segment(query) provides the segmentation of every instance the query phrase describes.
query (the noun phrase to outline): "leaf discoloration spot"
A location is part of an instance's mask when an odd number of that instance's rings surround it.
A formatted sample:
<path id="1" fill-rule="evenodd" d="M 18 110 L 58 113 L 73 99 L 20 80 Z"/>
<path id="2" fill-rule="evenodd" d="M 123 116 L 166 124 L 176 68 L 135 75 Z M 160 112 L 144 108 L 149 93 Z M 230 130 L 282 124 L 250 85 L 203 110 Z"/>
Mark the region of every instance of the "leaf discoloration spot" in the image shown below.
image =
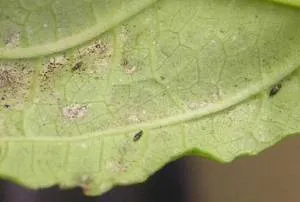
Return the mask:
<path id="1" fill-rule="evenodd" d="M 76 104 L 74 105 L 64 107 L 62 111 L 63 115 L 63 117 L 67 119 L 72 120 L 83 118 L 85 118 L 87 116 L 88 112 L 88 107 L 85 105 Z"/>
<path id="2" fill-rule="evenodd" d="M 0 88 L 9 87 L 7 86 L 12 86 L 20 82 L 19 79 L 20 79 L 17 73 L 18 72 L 12 69 L 2 69 L 1 67 L 0 72 Z"/>
<path id="3" fill-rule="evenodd" d="M 4 106 L 9 103 L 10 106 L 15 106 L 22 107 L 25 99 L 28 99 L 29 93 L 30 95 L 31 89 L 32 79 L 34 75 L 34 71 L 31 65 L 31 63 L 19 60 L 14 62 L 5 61 L 0 61 L 0 96 L 1 94 L 0 105 Z"/>
<path id="4" fill-rule="evenodd" d="M 123 65 L 124 71 L 127 75 L 131 75 L 134 74 L 137 70 L 136 66 L 132 65 L 130 65 L 128 60 L 127 59 L 123 59 L 122 64 L 121 62 L 122 67 Z"/>
<path id="5" fill-rule="evenodd" d="M 6 48 L 15 48 L 19 46 L 21 38 L 21 34 L 20 31 L 13 30 L 9 30 L 8 33 L 6 33 L 7 36 L 5 37 L 4 42 Z"/>

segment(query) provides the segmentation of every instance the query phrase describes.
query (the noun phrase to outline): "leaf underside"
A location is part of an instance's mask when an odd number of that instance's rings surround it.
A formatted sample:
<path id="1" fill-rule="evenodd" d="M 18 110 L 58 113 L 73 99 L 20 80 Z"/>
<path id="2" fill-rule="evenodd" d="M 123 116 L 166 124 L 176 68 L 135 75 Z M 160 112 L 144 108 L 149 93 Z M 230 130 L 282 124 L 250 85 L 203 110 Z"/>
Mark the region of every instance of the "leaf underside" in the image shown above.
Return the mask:
<path id="1" fill-rule="evenodd" d="M 260 0 L 231 1 L 221 0 L 205 1 L 183 0 L 113 0 L 109 1 L 101 0 L 46 0 L 42 1 L 26 0 L 0 0 L 0 106 L 0 175 L 31 188 L 48 187 L 58 183 L 61 187 L 81 186 L 87 195 L 98 195 L 110 189 L 113 185 L 141 182 L 168 162 L 186 154 L 202 155 L 224 162 L 229 162 L 241 155 L 253 155 L 273 145 L 286 136 L 300 132 L 300 106 L 298 100 L 300 96 L 300 20 L 300 11 L 295 8 Z"/>

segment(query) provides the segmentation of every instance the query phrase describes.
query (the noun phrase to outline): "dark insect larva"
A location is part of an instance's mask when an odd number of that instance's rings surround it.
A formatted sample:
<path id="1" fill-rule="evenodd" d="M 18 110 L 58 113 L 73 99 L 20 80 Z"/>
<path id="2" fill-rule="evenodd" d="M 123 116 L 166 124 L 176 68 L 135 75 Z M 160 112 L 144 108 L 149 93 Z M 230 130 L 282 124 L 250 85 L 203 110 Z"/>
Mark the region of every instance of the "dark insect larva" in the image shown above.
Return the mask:
<path id="1" fill-rule="evenodd" d="M 281 88 L 283 86 L 280 84 L 278 84 L 274 86 L 273 87 L 270 92 L 269 95 L 271 97 L 277 94 Z"/>
<path id="2" fill-rule="evenodd" d="M 82 67 L 83 62 L 81 61 L 77 63 L 72 67 L 71 72 L 72 70 L 72 72 L 77 70 L 80 69 L 81 65 Z"/>
<path id="3" fill-rule="evenodd" d="M 143 134 L 143 130 L 140 131 L 134 135 L 133 140 L 135 142 L 139 140 L 142 136 Z"/>

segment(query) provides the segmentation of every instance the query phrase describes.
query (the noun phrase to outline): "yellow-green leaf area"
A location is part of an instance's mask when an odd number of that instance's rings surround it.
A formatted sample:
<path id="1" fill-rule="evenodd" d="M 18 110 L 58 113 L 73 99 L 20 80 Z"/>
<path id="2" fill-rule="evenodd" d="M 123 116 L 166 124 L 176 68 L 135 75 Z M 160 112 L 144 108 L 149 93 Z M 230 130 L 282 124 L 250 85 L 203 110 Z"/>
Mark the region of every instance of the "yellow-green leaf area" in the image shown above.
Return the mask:
<path id="1" fill-rule="evenodd" d="M 58 183 L 62 187 L 80 186 L 87 195 L 98 195 L 119 184 L 129 184 L 143 181 L 168 162 L 187 154 L 203 155 L 224 162 L 229 162 L 241 155 L 253 155 L 273 145 L 288 135 L 299 133 L 300 107 L 299 103 L 300 87 L 299 83 L 300 45 L 300 10 L 272 2 L 259 0 L 235 1 L 218 0 L 210 1 L 179 0 L 141 1 L 130 0 L 124 1 L 25 1 L 1 1 L 0 22 L 3 26 L 0 56 L 0 143 L 0 175 L 32 188 L 48 187 Z"/>
<path id="2" fill-rule="evenodd" d="M 121 21 L 134 15 L 157 0 L 112 0 L 108 1 L 104 0 L 52 0 L 0 0 L 0 25 L 1 29 L 0 38 L 0 58 L 24 58 L 33 57 L 55 53 L 68 48 L 74 47 L 99 35 L 121 22 Z"/>
<path id="3" fill-rule="evenodd" d="M 288 5 L 298 7 L 300 7 L 300 1 L 298 0 L 272 0 L 272 1 L 285 4 Z"/>

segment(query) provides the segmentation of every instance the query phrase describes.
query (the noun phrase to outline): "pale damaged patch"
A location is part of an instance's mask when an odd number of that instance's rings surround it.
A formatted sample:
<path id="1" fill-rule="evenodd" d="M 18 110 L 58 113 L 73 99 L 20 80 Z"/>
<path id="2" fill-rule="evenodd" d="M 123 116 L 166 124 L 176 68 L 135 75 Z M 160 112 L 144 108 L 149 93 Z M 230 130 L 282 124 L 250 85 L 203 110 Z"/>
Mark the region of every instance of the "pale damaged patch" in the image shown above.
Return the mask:
<path id="1" fill-rule="evenodd" d="M 85 105 L 75 104 L 73 105 L 64 107 L 62 110 L 63 116 L 66 119 L 73 120 L 77 119 L 81 119 L 87 117 L 88 113 L 88 107 Z"/>
<path id="2" fill-rule="evenodd" d="M 20 76 L 17 71 L 17 70 L 9 68 L 1 68 L 0 66 L 0 88 L 8 87 L 9 86 L 16 85 L 20 83 Z"/>
<path id="3" fill-rule="evenodd" d="M 29 63 L 18 61 L 19 62 L 14 62 L 0 63 L 0 100 L 0 105 L 5 106 L 3 107 L 8 108 L 15 107 L 22 108 L 25 99 L 27 99 L 30 92 L 30 86 L 32 81 L 32 77 L 34 72 L 32 68 Z"/>
<path id="4" fill-rule="evenodd" d="M 212 89 L 208 89 L 208 92 L 206 97 L 205 95 L 205 99 L 201 100 L 191 100 L 186 102 L 186 106 L 191 110 L 195 110 L 208 107 L 215 103 L 220 102 L 222 98 L 223 94 L 221 90 L 218 88 L 214 88 Z"/>
<path id="5" fill-rule="evenodd" d="M 136 115 L 132 115 L 128 116 L 128 121 L 134 123 L 139 123 L 141 121 L 139 117 Z"/>
<path id="6" fill-rule="evenodd" d="M 195 101 L 192 101 L 187 104 L 189 105 L 187 105 L 190 110 L 194 110 L 207 107 L 209 104 L 207 101 L 197 101 L 199 102 Z"/>
<path id="7" fill-rule="evenodd" d="M 68 58 L 67 58 L 63 55 L 59 55 L 61 56 L 52 57 L 50 58 L 43 64 L 44 68 L 42 72 L 42 80 L 46 80 L 50 78 L 49 77 L 59 69 L 60 70 L 62 69 L 60 68 L 68 62 Z"/>
<path id="8" fill-rule="evenodd" d="M 20 40 L 20 32 L 11 32 L 7 34 L 7 36 L 4 41 L 6 49 L 7 48 L 15 48 L 19 46 Z"/>
<path id="9" fill-rule="evenodd" d="M 10 64 L 1 64 L 0 62 L 0 90 L 1 88 L 10 87 L 14 87 L 18 86 L 23 85 L 25 84 L 26 76 L 32 73 L 33 72 L 31 68 L 28 67 L 24 64 L 16 64 L 12 63 Z"/>
<path id="10" fill-rule="evenodd" d="M 124 72 L 128 75 L 132 75 L 137 71 L 137 67 L 134 65 L 129 64 L 128 60 L 126 59 L 124 59 L 121 65 L 123 66 Z"/>
<path id="11" fill-rule="evenodd" d="M 122 25 L 120 31 L 119 35 L 120 39 L 122 42 L 126 42 L 128 39 L 128 35 L 129 29 L 128 31 L 128 26 L 124 25 Z"/>
<path id="12" fill-rule="evenodd" d="M 83 61 L 87 66 L 84 71 L 89 74 L 95 74 L 98 76 L 100 76 L 107 72 L 112 59 L 113 50 L 112 48 L 111 39 L 104 38 L 103 40 L 97 40 L 90 44 L 90 45 L 80 48 L 75 51 L 74 57 L 76 62 L 78 62 L 78 60 Z"/>
<path id="13" fill-rule="evenodd" d="M 104 40 L 95 40 L 94 42 L 89 45 L 79 48 L 75 53 L 75 58 L 83 58 L 89 56 L 98 56 L 98 59 L 105 59 L 103 58 L 111 57 L 112 53 L 112 47 L 111 42 Z"/>
<path id="14" fill-rule="evenodd" d="M 139 123 L 145 121 L 146 119 L 147 112 L 145 110 L 141 110 L 141 111 L 135 113 L 133 112 L 126 113 L 127 117 L 127 121 L 128 119 L 127 123 Z"/>
<path id="15" fill-rule="evenodd" d="M 43 68 L 40 73 L 40 78 L 41 76 L 40 83 L 40 88 L 43 92 L 52 88 L 52 85 L 55 80 L 59 79 L 59 77 L 63 75 L 63 72 L 67 69 L 65 68 L 68 63 L 69 63 L 69 58 L 68 58 L 64 55 L 58 55 L 53 57 L 45 59 L 45 60 L 43 63 Z"/>
<path id="16" fill-rule="evenodd" d="M 113 173 L 123 173 L 127 171 L 128 167 L 124 164 L 124 160 L 119 160 L 115 161 L 109 161 L 106 166 L 109 171 Z"/>
<path id="17" fill-rule="evenodd" d="M 49 59 L 49 64 L 56 65 L 62 65 L 66 64 L 66 63 L 68 59 L 63 55 L 58 55 L 60 56 L 53 57 Z"/>

